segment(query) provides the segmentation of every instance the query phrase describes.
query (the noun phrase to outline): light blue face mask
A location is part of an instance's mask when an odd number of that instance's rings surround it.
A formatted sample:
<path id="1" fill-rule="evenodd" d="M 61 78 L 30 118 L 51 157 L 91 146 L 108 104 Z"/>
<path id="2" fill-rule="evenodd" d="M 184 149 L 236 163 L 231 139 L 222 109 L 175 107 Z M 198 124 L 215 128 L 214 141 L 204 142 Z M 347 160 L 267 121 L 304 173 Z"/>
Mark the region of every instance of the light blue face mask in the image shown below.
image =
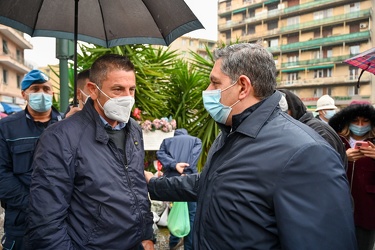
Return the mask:
<path id="1" fill-rule="evenodd" d="M 350 124 L 349 127 L 350 131 L 355 135 L 358 136 L 362 136 L 369 132 L 371 129 L 371 125 L 361 126 L 356 125 L 354 124 Z"/>
<path id="2" fill-rule="evenodd" d="M 325 110 L 324 113 L 325 111 L 324 117 L 328 120 L 332 118 L 336 113 L 336 110 Z"/>
<path id="3" fill-rule="evenodd" d="M 45 112 L 49 110 L 51 108 L 52 104 L 52 95 L 40 92 L 36 93 L 29 93 L 29 97 L 28 104 L 34 111 L 41 112 Z"/>
<path id="4" fill-rule="evenodd" d="M 221 93 L 230 88 L 234 86 L 237 82 L 233 84 L 222 90 L 218 89 L 214 90 L 207 90 L 202 92 L 203 102 L 205 108 L 214 120 L 219 123 L 224 124 L 225 124 L 231 111 L 233 106 L 237 104 L 240 100 L 236 101 L 233 105 L 229 106 L 227 106 L 223 105 L 220 101 L 221 97 Z"/>

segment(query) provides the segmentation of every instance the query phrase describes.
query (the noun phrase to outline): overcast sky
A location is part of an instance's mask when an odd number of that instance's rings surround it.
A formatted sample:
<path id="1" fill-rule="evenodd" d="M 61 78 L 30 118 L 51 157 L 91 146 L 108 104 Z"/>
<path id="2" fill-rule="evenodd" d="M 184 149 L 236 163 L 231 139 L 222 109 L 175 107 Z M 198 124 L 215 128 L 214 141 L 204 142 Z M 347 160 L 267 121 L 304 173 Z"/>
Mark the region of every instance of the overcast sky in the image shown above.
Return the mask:
<path id="1" fill-rule="evenodd" d="M 187 35 L 198 38 L 203 38 L 207 39 L 216 40 L 217 38 L 217 0 L 185 0 L 194 13 L 201 22 L 206 29 L 203 29 L 188 33 Z M 45 66 L 49 64 L 58 64 L 59 60 L 55 58 L 55 47 L 56 39 L 47 37 L 38 37 L 32 38 L 28 37 L 27 39 L 30 41 L 33 46 L 33 50 L 25 49 L 25 59 L 37 67 Z"/>

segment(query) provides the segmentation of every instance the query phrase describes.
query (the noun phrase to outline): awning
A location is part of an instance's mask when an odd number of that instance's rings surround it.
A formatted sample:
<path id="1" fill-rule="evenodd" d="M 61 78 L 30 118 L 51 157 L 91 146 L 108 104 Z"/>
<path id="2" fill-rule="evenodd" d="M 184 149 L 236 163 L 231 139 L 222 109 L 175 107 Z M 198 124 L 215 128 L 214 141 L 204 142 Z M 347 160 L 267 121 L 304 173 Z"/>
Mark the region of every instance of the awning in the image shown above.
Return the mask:
<path id="1" fill-rule="evenodd" d="M 287 73 L 299 71 L 304 71 L 305 69 L 305 67 L 301 67 L 297 68 L 290 68 L 282 70 L 280 71 L 283 73 Z"/>
<path id="2" fill-rule="evenodd" d="M 310 67 L 307 67 L 308 70 L 315 70 L 320 69 L 333 68 L 334 66 L 334 64 L 330 64 L 326 65 L 318 65 Z"/>
<path id="3" fill-rule="evenodd" d="M 246 7 L 244 8 L 238 9 L 233 11 L 233 14 L 239 13 L 245 11 L 246 11 L 247 8 Z"/>
<path id="4" fill-rule="evenodd" d="M 15 104 L 10 103 L 0 102 L 0 104 L 1 104 L 3 108 L 5 113 L 8 114 L 13 114 L 11 113 L 22 111 L 23 109 L 19 106 Z"/>

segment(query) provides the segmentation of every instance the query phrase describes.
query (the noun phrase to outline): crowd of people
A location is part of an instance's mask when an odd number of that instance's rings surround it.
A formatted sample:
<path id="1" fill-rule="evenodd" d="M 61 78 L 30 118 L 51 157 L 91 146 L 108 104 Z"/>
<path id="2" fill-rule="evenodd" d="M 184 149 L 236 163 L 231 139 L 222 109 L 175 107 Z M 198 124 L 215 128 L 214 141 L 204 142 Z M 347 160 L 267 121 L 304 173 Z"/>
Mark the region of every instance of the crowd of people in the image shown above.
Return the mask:
<path id="1" fill-rule="evenodd" d="M 183 238 L 184 249 L 266 249 L 373 250 L 375 238 L 375 109 L 370 103 L 354 101 L 347 107 L 338 110 L 331 96 L 324 95 L 317 102 L 317 117 L 308 111 L 297 95 L 285 89 L 276 89 L 276 67 L 272 54 L 259 44 L 241 43 L 219 48 L 213 52 L 215 63 L 210 74 L 210 83 L 202 94 L 204 107 L 218 125 L 220 132 L 210 149 L 202 172 L 198 174 L 196 166 L 202 149 L 201 139 L 190 135 L 185 128 L 176 129 L 174 137 L 165 139 L 156 154 L 163 167 L 164 174 L 160 178 L 144 170 L 144 147 L 141 127 L 130 115 L 135 101 L 136 75 L 133 63 L 125 56 L 109 54 L 100 57 L 92 64 L 90 69 L 79 74 L 78 107 L 71 107 L 63 114 L 52 106 L 53 89 L 49 78 L 39 70 L 31 70 L 21 82 L 22 95 L 28 104 L 24 110 L 0 120 L 0 201 L 5 210 L 4 233 L 1 243 L 4 249 L 20 250 L 29 249 L 143 249 L 154 250 L 153 215 L 150 208 L 150 199 L 164 201 L 188 201 L 191 232 Z M 169 248 L 174 249 L 182 240 L 171 234 Z"/>

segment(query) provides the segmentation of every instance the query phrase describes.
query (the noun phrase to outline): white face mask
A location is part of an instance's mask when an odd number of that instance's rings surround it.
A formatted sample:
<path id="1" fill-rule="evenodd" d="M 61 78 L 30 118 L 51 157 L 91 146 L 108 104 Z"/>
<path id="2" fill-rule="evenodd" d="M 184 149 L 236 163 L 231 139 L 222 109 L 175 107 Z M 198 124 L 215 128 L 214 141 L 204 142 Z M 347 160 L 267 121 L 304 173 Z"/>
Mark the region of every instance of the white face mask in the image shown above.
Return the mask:
<path id="1" fill-rule="evenodd" d="M 86 97 L 84 101 L 82 100 L 81 100 L 83 105 L 85 105 L 87 101 L 90 96 L 90 95 L 87 94 L 80 89 L 79 89 L 82 95 Z"/>
<path id="2" fill-rule="evenodd" d="M 131 96 L 124 96 L 115 98 L 111 98 L 103 92 L 100 90 L 98 86 L 96 86 L 100 92 L 110 99 L 102 106 L 97 98 L 97 101 L 99 105 L 103 110 L 107 118 L 120 122 L 124 122 L 127 123 L 130 117 L 131 111 L 135 101 L 133 97 Z"/>

